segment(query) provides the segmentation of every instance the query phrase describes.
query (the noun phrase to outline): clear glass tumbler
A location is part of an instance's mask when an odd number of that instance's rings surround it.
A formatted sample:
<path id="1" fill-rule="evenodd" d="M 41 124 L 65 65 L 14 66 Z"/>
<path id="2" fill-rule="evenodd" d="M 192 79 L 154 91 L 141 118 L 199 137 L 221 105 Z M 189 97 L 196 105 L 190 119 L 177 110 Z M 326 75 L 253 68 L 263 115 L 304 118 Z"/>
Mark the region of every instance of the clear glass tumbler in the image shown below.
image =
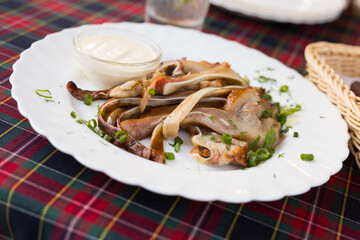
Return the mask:
<path id="1" fill-rule="evenodd" d="M 145 17 L 145 21 L 148 22 L 163 24 L 169 24 L 181 27 L 187 28 L 191 28 L 201 30 L 209 7 L 209 0 L 146 0 Z"/>

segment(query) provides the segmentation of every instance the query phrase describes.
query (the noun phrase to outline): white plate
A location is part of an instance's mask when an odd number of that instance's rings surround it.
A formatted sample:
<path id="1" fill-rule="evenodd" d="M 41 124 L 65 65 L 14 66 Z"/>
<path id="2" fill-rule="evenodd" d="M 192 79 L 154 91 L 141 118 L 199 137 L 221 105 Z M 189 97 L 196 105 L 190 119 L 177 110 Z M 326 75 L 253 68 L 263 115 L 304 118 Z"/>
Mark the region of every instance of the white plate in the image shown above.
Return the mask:
<path id="1" fill-rule="evenodd" d="M 303 23 L 308 24 L 315 24 L 328 22 L 334 20 L 339 17 L 339 16 L 346 6 L 348 1 L 344 0 L 272 0 L 211 0 L 211 3 L 217 6 L 236 12 L 261 19 L 283 22 L 299 24 Z"/>
<path id="2" fill-rule="evenodd" d="M 50 35 L 35 43 L 27 50 L 22 53 L 19 60 L 13 65 L 14 71 L 10 79 L 13 86 L 12 95 L 18 103 L 19 111 L 28 118 L 33 128 L 48 139 L 58 149 L 73 156 L 82 164 L 97 171 L 101 171 L 113 178 L 128 184 L 137 185 L 160 194 L 178 195 L 197 200 L 221 200 L 231 202 L 247 202 L 253 200 L 261 200 L 265 201 L 279 199 L 287 195 L 294 195 L 304 193 L 312 187 L 325 183 L 331 175 L 340 170 L 349 152 L 347 146 L 348 139 L 347 126 L 334 106 L 328 101 L 327 97 L 295 71 L 255 50 L 246 47 L 238 43 L 215 36 L 196 31 L 167 26 L 131 23 L 117 23 L 100 25 L 88 25 L 69 29 Z M 288 133 L 288 137 L 278 146 L 273 158 L 261 165 L 244 170 L 239 170 L 233 167 L 216 168 L 199 165 L 189 154 L 191 148 L 189 138 L 186 133 L 180 133 L 185 142 L 180 153 L 176 155 L 176 160 L 170 161 L 163 165 L 138 157 L 114 146 L 99 137 L 85 126 L 77 124 L 69 113 L 75 111 L 77 116 L 87 120 L 94 117 L 97 112 L 97 105 L 94 101 L 92 106 L 87 106 L 70 96 L 66 88 L 66 83 L 72 79 L 84 88 L 95 88 L 83 78 L 72 53 L 72 37 L 82 29 L 109 26 L 138 32 L 149 36 L 160 45 L 164 54 L 162 59 L 178 59 L 185 56 L 194 60 L 206 60 L 211 62 L 228 61 L 237 72 L 247 76 L 251 79 L 261 74 L 278 79 L 278 85 L 268 85 L 275 89 L 284 84 L 289 86 L 291 95 L 273 96 L 284 103 L 288 101 L 301 104 L 303 110 L 295 114 L 294 128 Z M 36 89 L 49 89 L 55 102 L 45 102 L 43 98 L 35 94 Z M 311 162 L 302 161 L 298 156 L 302 153 L 313 153 L 316 159 Z M 300 138 L 292 138 L 292 131 L 299 131 Z M 172 147 L 165 143 L 166 151 L 173 151 Z M 283 158 L 277 158 L 280 153 L 285 153 Z"/>

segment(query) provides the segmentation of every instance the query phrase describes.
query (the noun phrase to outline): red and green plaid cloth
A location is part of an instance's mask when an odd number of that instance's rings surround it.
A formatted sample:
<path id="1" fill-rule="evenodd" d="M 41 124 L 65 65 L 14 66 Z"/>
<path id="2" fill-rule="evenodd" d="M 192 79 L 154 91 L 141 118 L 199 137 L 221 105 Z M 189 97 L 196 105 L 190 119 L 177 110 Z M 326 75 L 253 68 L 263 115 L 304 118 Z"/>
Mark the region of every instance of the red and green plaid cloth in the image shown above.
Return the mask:
<path id="1" fill-rule="evenodd" d="M 0 239 L 173 239 L 221 239 L 225 238 L 238 239 L 360 239 L 360 172 L 351 156 L 345 162 L 340 172 L 330 178 L 327 183 L 302 195 L 289 197 L 273 202 L 254 202 L 243 204 L 230 204 L 223 202 L 206 202 L 192 201 L 184 198 L 159 195 L 135 186 L 130 186 L 114 180 L 101 173 L 88 169 L 77 162 L 74 158 L 55 149 L 48 140 L 35 132 L 27 120 L 18 111 L 16 103 L 11 96 L 11 85 L 8 80 L 12 72 L 12 65 L 18 58 L 20 53 L 33 43 L 49 34 L 66 28 L 89 23 L 132 21 L 137 22 L 143 21 L 144 1 L 116 0 L 104 0 L 100 2 L 93 0 L 66 0 L 58 1 L 36 0 L 29 1 L 17 0 L 0 0 L 0 173 Z M 305 75 L 304 47 L 309 43 L 322 40 L 356 45 L 360 45 L 360 16 L 349 9 L 336 21 L 328 24 L 311 26 L 261 22 L 242 17 L 213 6 L 211 6 L 203 31 L 227 38 L 257 49 L 281 61 Z"/>

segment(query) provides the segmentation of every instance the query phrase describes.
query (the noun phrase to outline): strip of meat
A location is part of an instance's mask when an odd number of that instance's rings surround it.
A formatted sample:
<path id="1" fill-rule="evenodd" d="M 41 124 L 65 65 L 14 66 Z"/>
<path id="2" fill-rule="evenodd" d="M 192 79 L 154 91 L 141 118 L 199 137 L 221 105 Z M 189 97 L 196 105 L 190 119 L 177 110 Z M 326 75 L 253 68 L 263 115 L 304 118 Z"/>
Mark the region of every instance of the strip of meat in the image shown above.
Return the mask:
<path id="1" fill-rule="evenodd" d="M 100 99 L 107 99 L 110 97 L 109 94 L 110 89 L 104 90 L 91 91 L 89 90 L 83 90 L 77 87 L 77 86 L 73 81 L 69 81 L 67 84 L 67 88 L 71 95 L 76 98 L 80 100 L 84 100 L 87 95 L 91 95 L 93 100 Z"/>
<path id="2" fill-rule="evenodd" d="M 238 89 L 233 89 L 229 95 L 226 103 L 222 109 L 211 107 L 202 107 L 192 108 L 198 101 L 192 102 L 190 106 L 185 99 L 171 114 L 167 113 L 157 114 L 154 112 L 144 115 L 139 119 L 131 119 L 121 122 L 121 127 L 133 135 L 140 139 L 150 135 L 154 127 L 163 120 L 165 115 L 168 115 L 166 119 L 171 119 L 172 123 L 169 128 L 170 131 L 177 131 L 172 136 L 177 136 L 179 127 L 185 128 L 196 125 L 208 128 L 219 134 L 229 133 L 232 137 L 243 140 L 251 144 L 260 136 L 260 139 L 256 148 L 264 146 L 265 137 L 270 128 L 274 129 L 276 133 L 276 144 L 281 140 L 280 135 L 281 125 L 274 117 L 276 114 L 277 108 L 261 97 L 263 95 L 263 91 L 257 88 L 242 88 Z M 267 118 L 261 118 L 262 114 L 266 110 L 272 110 L 273 112 L 271 116 Z M 188 108 L 183 108 L 183 105 L 187 105 Z M 165 128 L 166 122 L 165 119 L 163 128 Z"/>
<path id="3" fill-rule="evenodd" d="M 222 136 L 214 133 L 203 135 L 198 127 L 190 127 L 190 131 L 192 134 L 191 140 L 194 147 L 190 153 L 199 163 L 204 164 L 215 166 L 227 165 L 228 163 L 239 165 L 246 167 L 248 166 L 246 159 L 246 155 L 248 143 L 244 141 L 240 141 L 236 139 L 232 139 L 231 144 L 225 144 L 222 140 Z"/>

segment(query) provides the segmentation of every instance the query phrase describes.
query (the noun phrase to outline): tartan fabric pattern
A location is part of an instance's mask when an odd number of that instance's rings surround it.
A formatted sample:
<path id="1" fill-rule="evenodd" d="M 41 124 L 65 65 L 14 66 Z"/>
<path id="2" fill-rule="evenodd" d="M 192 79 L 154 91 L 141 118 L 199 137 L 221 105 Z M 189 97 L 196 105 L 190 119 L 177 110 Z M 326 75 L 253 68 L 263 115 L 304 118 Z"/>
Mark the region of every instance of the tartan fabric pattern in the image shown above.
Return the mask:
<path id="1" fill-rule="evenodd" d="M 32 129 L 27 119 L 18 112 L 16 102 L 12 99 L 9 78 L 12 72 L 12 65 L 18 58 L 20 53 L 36 41 L 43 38 L 48 34 L 70 27 L 86 24 L 128 21 L 143 22 L 144 1 L 118 0 L 105 0 L 100 2 L 93 0 L 63 0 L 57 1 L 35 0 L 28 1 L 18 0 L 2 0 L 0 4 L 0 239 L 163 239 L 304 239 L 360 239 L 360 171 L 355 164 L 352 155 L 345 161 L 340 172 L 330 178 L 328 182 L 301 195 L 289 197 L 273 202 L 252 202 L 244 204 L 231 204 L 219 201 L 211 202 L 192 201 L 181 197 L 159 195 L 135 186 L 130 186 L 114 180 L 101 173 L 88 169 L 77 162 L 74 158 L 55 149 L 47 140 Z M 320 41 L 340 42 L 353 45 L 360 45 L 360 16 L 355 14 L 351 9 L 347 9 L 338 20 L 328 24 L 309 26 L 256 21 L 211 6 L 204 27 L 204 32 L 215 34 L 257 49 L 304 74 L 305 63 L 303 52 L 306 45 L 311 42 Z"/>

